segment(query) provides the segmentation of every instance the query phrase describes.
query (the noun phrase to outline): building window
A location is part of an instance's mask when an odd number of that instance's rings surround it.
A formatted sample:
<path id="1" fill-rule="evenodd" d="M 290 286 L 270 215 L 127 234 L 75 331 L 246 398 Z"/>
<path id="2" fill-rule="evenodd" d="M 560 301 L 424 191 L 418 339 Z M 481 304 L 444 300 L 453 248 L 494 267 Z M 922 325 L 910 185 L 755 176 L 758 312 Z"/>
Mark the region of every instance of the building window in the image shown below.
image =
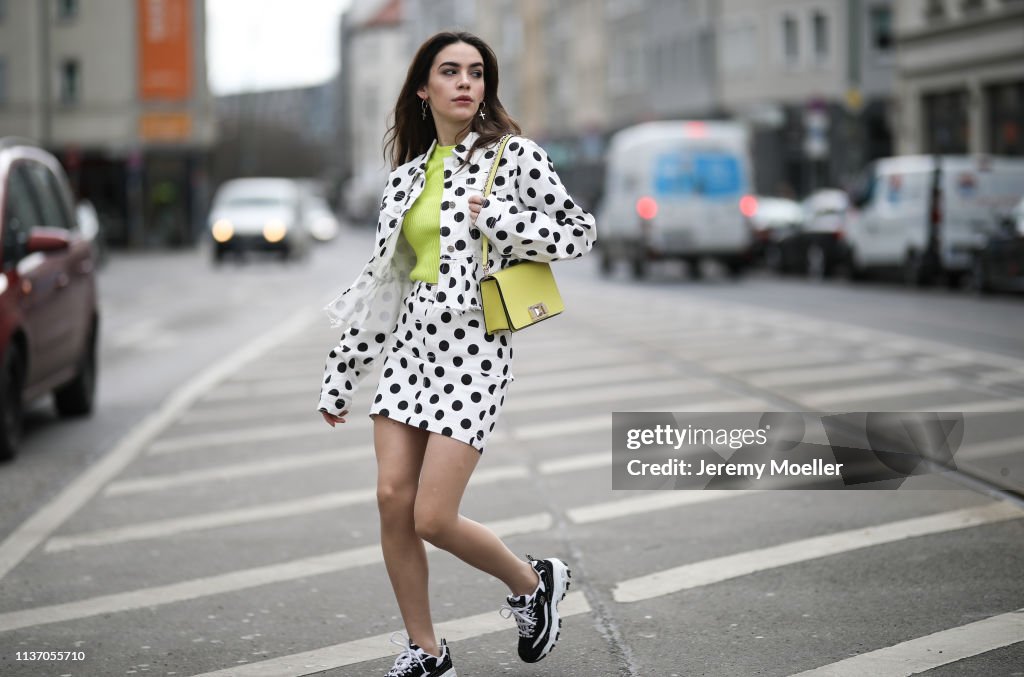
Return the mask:
<path id="1" fill-rule="evenodd" d="M 6 0 L 0 0 L 0 25 L 5 21 L 7 13 L 7 4 Z"/>
<path id="2" fill-rule="evenodd" d="M 931 94 L 923 96 L 923 111 L 925 135 L 925 153 L 935 153 L 962 154 L 968 152 L 968 93 L 965 89 L 947 92 Z"/>
<path id="3" fill-rule="evenodd" d="M 753 74 L 757 69 L 757 24 L 753 21 L 747 21 L 726 27 L 722 34 L 722 48 L 719 53 L 723 70 L 730 74 Z"/>
<path id="4" fill-rule="evenodd" d="M 72 105 L 78 103 L 80 96 L 81 82 L 80 65 L 77 59 L 66 59 L 60 63 L 60 103 L 67 105 Z"/>
<path id="5" fill-rule="evenodd" d="M 57 0 L 57 19 L 60 21 L 71 21 L 78 17 L 79 10 L 79 5 L 78 0 Z"/>
<path id="6" fill-rule="evenodd" d="M 5 105 L 7 100 L 7 67 L 6 60 L 2 57 L 0 57 L 0 106 Z"/>
<path id="7" fill-rule="evenodd" d="M 936 21 L 946 19 L 946 10 L 944 0 L 928 0 L 925 10 L 925 16 L 928 21 Z"/>
<path id="8" fill-rule="evenodd" d="M 783 18 L 782 27 L 784 56 L 786 64 L 796 64 L 799 60 L 799 33 L 797 19 L 788 15 Z"/>
<path id="9" fill-rule="evenodd" d="M 819 62 L 827 60 L 829 55 L 828 25 L 827 16 L 823 13 L 819 11 L 813 13 L 813 38 L 814 52 L 815 56 Z"/>
<path id="10" fill-rule="evenodd" d="M 891 51 L 893 42 L 892 35 L 892 12 L 890 7 L 886 6 L 873 6 L 870 11 L 870 20 L 871 42 L 876 51 L 883 52 L 887 52 Z"/>
<path id="11" fill-rule="evenodd" d="M 988 152 L 999 155 L 1024 156 L 1024 85 L 1024 81 L 992 85 L 986 89 L 987 108 L 989 115 L 989 135 Z"/>
<path id="12" fill-rule="evenodd" d="M 961 0 L 961 11 L 965 14 L 975 14 L 983 11 L 985 7 L 985 3 L 984 0 Z"/>

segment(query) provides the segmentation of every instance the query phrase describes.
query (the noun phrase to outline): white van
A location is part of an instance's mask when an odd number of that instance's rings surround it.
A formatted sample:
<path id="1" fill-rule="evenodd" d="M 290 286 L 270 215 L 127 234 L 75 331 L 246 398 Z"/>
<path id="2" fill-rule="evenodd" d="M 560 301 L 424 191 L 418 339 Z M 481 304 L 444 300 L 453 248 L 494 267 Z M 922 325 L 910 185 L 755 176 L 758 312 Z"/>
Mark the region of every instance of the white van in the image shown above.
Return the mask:
<path id="1" fill-rule="evenodd" d="M 740 274 L 751 262 L 752 235 L 741 210 L 743 200 L 751 202 L 751 166 L 746 128 L 739 123 L 703 121 L 663 121 L 646 123 L 624 129 L 614 135 L 608 151 L 605 190 L 598 221 L 601 232 L 599 244 L 603 272 L 610 274 L 617 260 L 629 261 L 635 278 L 644 277 L 650 260 L 677 259 L 687 262 L 692 276 L 698 276 L 700 260 L 710 258 L 722 262 L 734 276 Z"/>
<path id="2" fill-rule="evenodd" d="M 950 286 L 958 286 L 962 277 L 971 269 L 973 252 L 980 247 L 1024 193 L 1024 159 L 977 155 L 970 156 L 906 156 L 881 159 L 869 166 L 855 193 L 847 230 L 851 274 L 856 277 L 871 269 L 901 269 L 908 284 L 921 284 L 938 275 L 943 275 Z M 928 246 L 933 234 L 936 239 L 933 248 Z"/>

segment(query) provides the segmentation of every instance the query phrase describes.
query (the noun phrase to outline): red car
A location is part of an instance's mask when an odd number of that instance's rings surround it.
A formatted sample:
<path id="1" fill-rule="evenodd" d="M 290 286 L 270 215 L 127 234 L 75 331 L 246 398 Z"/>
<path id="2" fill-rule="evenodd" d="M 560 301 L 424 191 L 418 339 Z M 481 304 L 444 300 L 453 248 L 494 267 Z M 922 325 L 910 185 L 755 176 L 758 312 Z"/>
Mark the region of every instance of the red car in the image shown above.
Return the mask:
<path id="1" fill-rule="evenodd" d="M 9 138 L 0 140 L 0 239 L 3 273 L 0 277 L 0 459 L 9 459 L 16 455 L 21 437 L 24 404 L 52 392 L 59 415 L 79 416 L 91 413 L 95 392 L 98 316 L 93 245 L 78 231 L 68 180 L 56 158 L 27 141 Z"/>

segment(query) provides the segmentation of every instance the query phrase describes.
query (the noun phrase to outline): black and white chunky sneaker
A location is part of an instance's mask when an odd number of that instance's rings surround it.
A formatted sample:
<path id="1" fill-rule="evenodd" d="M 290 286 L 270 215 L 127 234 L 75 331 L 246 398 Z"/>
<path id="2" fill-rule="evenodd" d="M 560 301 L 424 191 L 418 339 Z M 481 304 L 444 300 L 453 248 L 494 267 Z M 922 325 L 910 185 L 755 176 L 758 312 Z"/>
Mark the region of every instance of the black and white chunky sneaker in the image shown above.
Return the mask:
<path id="1" fill-rule="evenodd" d="M 565 595 L 570 583 L 571 572 L 565 563 L 555 558 L 537 560 L 527 555 L 531 565 L 539 574 L 540 580 L 537 588 L 531 596 L 507 596 L 507 604 L 502 606 L 500 613 L 505 618 L 515 617 L 519 630 L 519 640 L 518 651 L 520 657 L 524 662 L 533 663 L 540 661 L 552 651 L 560 636 L 561 620 L 558 611 L 558 605 Z"/>
<path id="2" fill-rule="evenodd" d="M 443 638 L 439 645 L 441 656 L 431 656 L 418 646 L 410 642 L 408 638 L 402 633 L 394 633 L 391 638 L 391 642 L 401 646 L 404 650 L 396 659 L 394 664 L 385 677 L 457 677 L 446 642 Z"/>

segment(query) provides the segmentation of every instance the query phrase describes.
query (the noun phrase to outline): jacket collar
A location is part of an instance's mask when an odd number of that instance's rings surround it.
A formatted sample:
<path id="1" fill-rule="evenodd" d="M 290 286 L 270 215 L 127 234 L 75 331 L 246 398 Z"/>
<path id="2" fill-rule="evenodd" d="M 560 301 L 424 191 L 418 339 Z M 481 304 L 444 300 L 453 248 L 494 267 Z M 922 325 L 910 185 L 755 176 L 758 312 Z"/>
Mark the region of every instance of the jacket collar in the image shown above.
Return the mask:
<path id="1" fill-rule="evenodd" d="M 457 157 L 462 162 L 467 162 L 469 152 L 479 135 L 475 131 L 470 131 L 460 143 L 456 145 L 452 152 L 453 156 Z"/>
<path id="2" fill-rule="evenodd" d="M 463 140 L 454 147 L 451 155 L 455 157 L 462 163 L 468 161 L 470 150 L 479 136 L 475 131 L 470 131 Z M 425 153 L 408 163 L 417 168 L 422 172 L 426 172 L 426 164 L 439 142 L 435 139 Z"/>

